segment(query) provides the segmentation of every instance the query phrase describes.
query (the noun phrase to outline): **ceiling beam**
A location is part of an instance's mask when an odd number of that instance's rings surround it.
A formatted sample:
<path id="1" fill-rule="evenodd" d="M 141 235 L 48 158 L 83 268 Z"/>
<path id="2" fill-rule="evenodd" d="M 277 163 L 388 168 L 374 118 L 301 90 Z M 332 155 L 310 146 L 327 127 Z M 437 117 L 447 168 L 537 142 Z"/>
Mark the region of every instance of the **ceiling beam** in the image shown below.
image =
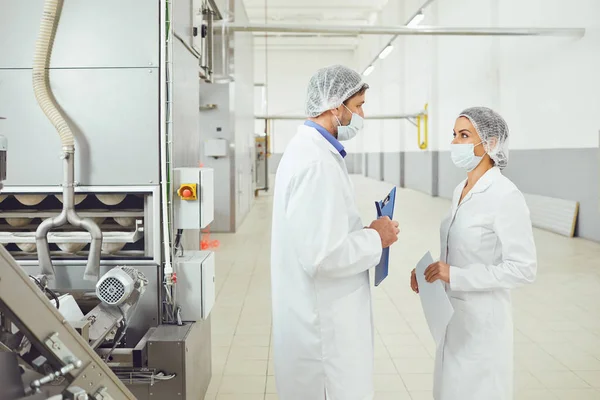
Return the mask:
<path id="1" fill-rule="evenodd" d="M 567 36 L 582 37 L 586 32 L 585 28 L 535 28 L 531 27 L 519 28 L 508 28 L 468 27 L 464 28 L 456 27 L 426 27 L 408 28 L 404 26 L 346 26 L 271 24 L 237 24 L 233 23 L 227 28 L 232 32 L 253 32 L 294 33 L 321 33 L 351 35 L 419 35 L 432 36 L 436 35 L 447 36 Z"/>

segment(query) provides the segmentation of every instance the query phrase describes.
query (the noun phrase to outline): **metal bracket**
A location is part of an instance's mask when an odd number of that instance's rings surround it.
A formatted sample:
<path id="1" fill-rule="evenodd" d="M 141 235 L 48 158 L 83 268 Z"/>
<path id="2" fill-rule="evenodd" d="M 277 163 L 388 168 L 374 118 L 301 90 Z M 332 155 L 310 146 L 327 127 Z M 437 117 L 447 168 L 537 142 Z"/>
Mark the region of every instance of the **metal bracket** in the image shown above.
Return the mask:
<path id="1" fill-rule="evenodd" d="M 57 333 L 55 332 L 47 339 L 44 342 L 50 351 L 56 355 L 64 364 L 68 364 L 77 360 L 73 353 L 69 350 L 59 338 Z"/>
<path id="2" fill-rule="evenodd" d="M 114 400 L 113 397 L 108 394 L 107 390 L 105 387 L 101 387 L 96 393 L 94 396 L 95 400 Z"/>
<path id="3" fill-rule="evenodd" d="M 413 118 L 407 118 L 408 121 L 415 126 L 417 126 L 417 123 L 415 119 Z"/>
<path id="4" fill-rule="evenodd" d="M 88 400 L 89 398 L 86 391 L 79 387 L 74 386 L 76 387 L 70 387 L 66 389 L 63 393 L 63 397 L 67 400 Z"/>

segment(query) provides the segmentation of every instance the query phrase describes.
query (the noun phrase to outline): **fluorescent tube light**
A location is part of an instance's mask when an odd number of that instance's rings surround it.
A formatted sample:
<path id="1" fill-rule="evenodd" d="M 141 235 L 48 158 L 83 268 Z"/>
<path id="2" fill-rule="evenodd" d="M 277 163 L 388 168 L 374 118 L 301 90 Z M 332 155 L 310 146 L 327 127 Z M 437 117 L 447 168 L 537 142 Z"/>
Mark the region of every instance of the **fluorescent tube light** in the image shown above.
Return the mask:
<path id="1" fill-rule="evenodd" d="M 379 55 L 379 59 L 384 59 L 393 51 L 393 47 L 392 45 L 388 45 Z"/>
<path id="2" fill-rule="evenodd" d="M 416 14 L 407 25 L 407 27 L 412 28 L 416 27 L 418 25 L 423 21 L 424 17 L 424 15 L 422 11 L 418 11 L 420 12 Z"/>

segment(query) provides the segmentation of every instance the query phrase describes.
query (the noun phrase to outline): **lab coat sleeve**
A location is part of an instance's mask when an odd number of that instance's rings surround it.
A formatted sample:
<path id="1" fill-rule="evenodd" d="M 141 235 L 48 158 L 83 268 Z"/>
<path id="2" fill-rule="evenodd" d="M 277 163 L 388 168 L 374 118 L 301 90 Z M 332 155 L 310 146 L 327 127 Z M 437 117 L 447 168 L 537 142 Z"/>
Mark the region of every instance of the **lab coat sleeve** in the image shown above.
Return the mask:
<path id="1" fill-rule="evenodd" d="M 347 201 L 344 195 L 344 187 L 346 178 L 339 169 L 338 165 L 321 162 L 316 162 L 295 175 L 287 196 L 286 217 L 294 242 L 293 246 L 300 263 L 308 274 L 313 277 L 319 276 L 332 278 L 356 275 L 373 267 L 380 261 L 382 250 L 381 238 L 374 229 L 358 229 L 350 232 Z"/>
<path id="2" fill-rule="evenodd" d="M 499 242 L 502 247 L 502 262 L 498 265 L 471 265 L 464 268 L 450 267 L 450 288 L 455 291 L 483 291 L 497 289 L 511 289 L 534 281 L 537 273 L 537 258 L 529 210 L 522 194 L 516 189 L 508 194 L 501 202 L 500 209 L 494 219 L 494 229 L 498 237 Z"/>

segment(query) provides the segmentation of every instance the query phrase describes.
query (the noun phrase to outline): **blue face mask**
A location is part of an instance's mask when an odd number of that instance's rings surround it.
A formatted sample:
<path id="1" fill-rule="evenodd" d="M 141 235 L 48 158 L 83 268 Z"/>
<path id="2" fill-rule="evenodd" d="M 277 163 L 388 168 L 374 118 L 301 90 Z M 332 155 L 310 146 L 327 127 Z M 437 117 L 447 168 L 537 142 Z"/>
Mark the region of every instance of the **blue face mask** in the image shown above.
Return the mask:
<path id="1" fill-rule="evenodd" d="M 361 116 L 356 113 L 353 113 L 345 104 L 344 106 L 347 110 L 352 113 L 351 121 L 350 121 L 349 125 L 343 126 L 340 121 L 335 115 L 335 117 L 338 123 L 337 136 L 338 141 L 346 141 L 351 139 L 355 137 L 360 130 L 362 130 L 364 124 L 364 120 Z"/>

